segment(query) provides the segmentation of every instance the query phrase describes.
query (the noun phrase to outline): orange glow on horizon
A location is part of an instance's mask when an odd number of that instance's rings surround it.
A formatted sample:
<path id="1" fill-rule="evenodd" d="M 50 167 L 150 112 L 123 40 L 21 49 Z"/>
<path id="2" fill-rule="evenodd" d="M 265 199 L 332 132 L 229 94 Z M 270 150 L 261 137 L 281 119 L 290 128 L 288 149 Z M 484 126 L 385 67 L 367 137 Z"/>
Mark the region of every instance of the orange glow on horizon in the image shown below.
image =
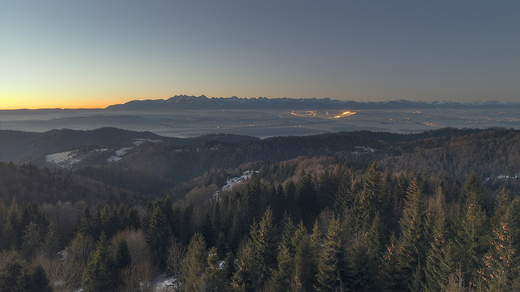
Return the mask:
<path id="1" fill-rule="evenodd" d="M 62 103 L 58 104 L 49 102 L 50 103 L 42 102 L 20 103 L 14 102 L 12 103 L 8 102 L 6 103 L 2 100 L 0 103 L 0 110 L 11 110 L 28 109 L 32 110 L 41 109 L 101 109 L 113 104 L 109 102 L 102 103 L 88 102 L 80 102 Z"/>
<path id="2" fill-rule="evenodd" d="M 123 98 L 75 98 L 71 99 L 57 98 L 6 98 L 0 97 L 0 110 L 35 109 L 101 109 L 114 104 L 124 103 L 133 99 Z"/>

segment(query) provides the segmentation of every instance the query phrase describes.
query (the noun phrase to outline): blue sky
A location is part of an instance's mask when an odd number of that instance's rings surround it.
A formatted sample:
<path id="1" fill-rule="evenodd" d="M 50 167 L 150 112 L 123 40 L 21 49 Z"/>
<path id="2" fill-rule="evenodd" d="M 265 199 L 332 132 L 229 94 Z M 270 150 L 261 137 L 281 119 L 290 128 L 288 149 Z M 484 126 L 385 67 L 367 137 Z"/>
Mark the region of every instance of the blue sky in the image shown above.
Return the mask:
<path id="1" fill-rule="evenodd" d="M 428 101 L 439 100 L 466 101 L 497 100 L 520 101 L 520 2 L 514 1 L 211 1 L 63 1 L 19 0 L 0 2 L 0 108 L 79 107 L 101 107 L 134 99 L 158 99 L 180 94 L 213 96 L 317 98 L 327 97 L 342 100 L 373 101 L 403 99 Z"/>

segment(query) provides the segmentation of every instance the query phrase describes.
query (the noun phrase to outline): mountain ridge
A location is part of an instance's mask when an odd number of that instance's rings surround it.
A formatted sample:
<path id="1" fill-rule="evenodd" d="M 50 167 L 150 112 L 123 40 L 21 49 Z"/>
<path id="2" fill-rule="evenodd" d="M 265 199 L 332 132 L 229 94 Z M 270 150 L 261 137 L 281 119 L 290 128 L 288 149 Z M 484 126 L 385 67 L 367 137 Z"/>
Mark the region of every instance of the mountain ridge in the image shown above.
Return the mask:
<path id="1" fill-rule="evenodd" d="M 482 102 L 478 101 L 467 102 L 437 101 L 430 102 L 405 100 L 401 99 L 397 100 L 373 102 L 374 101 L 361 102 L 348 100 L 344 101 L 327 98 L 268 98 L 264 97 L 252 98 L 240 98 L 235 96 L 229 97 L 213 97 L 209 98 L 204 95 L 199 96 L 177 95 L 166 99 L 160 99 L 134 100 L 121 104 L 110 105 L 105 109 L 116 110 L 154 110 L 177 109 L 288 109 L 337 109 L 341 107 L 352 109 L 423 109 L 446 108 L 464 109 L 469 108 L 499 108 L 515 106 L 520 106 L 519 102 L 497 101 L 486 101 Z"/>

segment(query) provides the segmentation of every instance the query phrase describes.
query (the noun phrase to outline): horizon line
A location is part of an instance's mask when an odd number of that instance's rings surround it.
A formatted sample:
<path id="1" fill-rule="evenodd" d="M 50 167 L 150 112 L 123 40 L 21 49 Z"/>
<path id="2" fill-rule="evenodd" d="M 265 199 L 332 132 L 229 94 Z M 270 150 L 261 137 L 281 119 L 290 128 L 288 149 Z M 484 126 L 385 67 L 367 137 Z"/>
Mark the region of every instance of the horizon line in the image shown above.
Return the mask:
<path id="1" fill-rule="evenodd" d="M 513 104 L 520 104 L 520 102 L 515 102 L 503 100 L 492 100 L 480 101 L 476 100 L 468 101 L 457 101 L 441 100 L 427 101 L 404 99 L 399 99 L 376 101 L 364 101 L 346 100 L 332 99 L 328 97 L 318 98 L 315 97 L 305 98 L 270 97 L 264 97 L 260 96 L 251 98 L 234 96 L 226 97 L 208 97 L 205 95 L 182 95 L 176 95 L 163 99 L 134 99 L 121 103 L 116 103 L 110 104 L 104 107 L 53 107 L 31 108 L 27 107 L 17 108 L 0 108 L 0 111 L 45 110 L 104 110 L 111 106 L 118 105 L 123 105 L 127 103 L 138 101 L 164 101 L 176 97 L 204 97 L 210 99 L 216 98 L 227 99 L 235 98 L 244 99 L 270 99 L 272 100 L 277 99 L 308 100 L 314 99 L 321 100 L 327 99 L 333 101 L 347 102 L 364 103 L 375 103 L 398 102 L 432 103 L 461 103 L 465 104 L 478 103 L 495 102 Z"/>

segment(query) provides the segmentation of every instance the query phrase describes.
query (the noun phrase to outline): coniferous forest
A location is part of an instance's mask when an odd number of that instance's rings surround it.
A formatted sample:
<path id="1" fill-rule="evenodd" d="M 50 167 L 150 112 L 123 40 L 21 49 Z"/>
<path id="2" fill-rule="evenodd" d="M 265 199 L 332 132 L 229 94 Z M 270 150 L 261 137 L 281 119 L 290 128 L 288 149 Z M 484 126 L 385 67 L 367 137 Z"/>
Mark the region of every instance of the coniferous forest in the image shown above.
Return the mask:
<path id="1" fill-rule="evenodd" d="M 283 138 L 235 143 L 208 142 L 189 154 L 191 159 L 179 161 L 165 145 L 146 145 L 131 155 L 136 159 L 121 162 L 117 168 L 100 165 L 83 165 L 70 169 L 51 169 L 28 164 L 0 163 L 0 291 L 124 291 L 520 291 L 520 189 L 518 175 L 520 164 L 520 131 L 503 129 L 471 130 L 443 129 L 417 135 L 387 135 L 369 132 L 357 133 L 356 147 L 351 145 L 339 133 L 328 137 Z M 242 183 L 223 189 L 229 179 L 249 173 Z M 193 170 L 172 178 L 177 168 Z"/>

